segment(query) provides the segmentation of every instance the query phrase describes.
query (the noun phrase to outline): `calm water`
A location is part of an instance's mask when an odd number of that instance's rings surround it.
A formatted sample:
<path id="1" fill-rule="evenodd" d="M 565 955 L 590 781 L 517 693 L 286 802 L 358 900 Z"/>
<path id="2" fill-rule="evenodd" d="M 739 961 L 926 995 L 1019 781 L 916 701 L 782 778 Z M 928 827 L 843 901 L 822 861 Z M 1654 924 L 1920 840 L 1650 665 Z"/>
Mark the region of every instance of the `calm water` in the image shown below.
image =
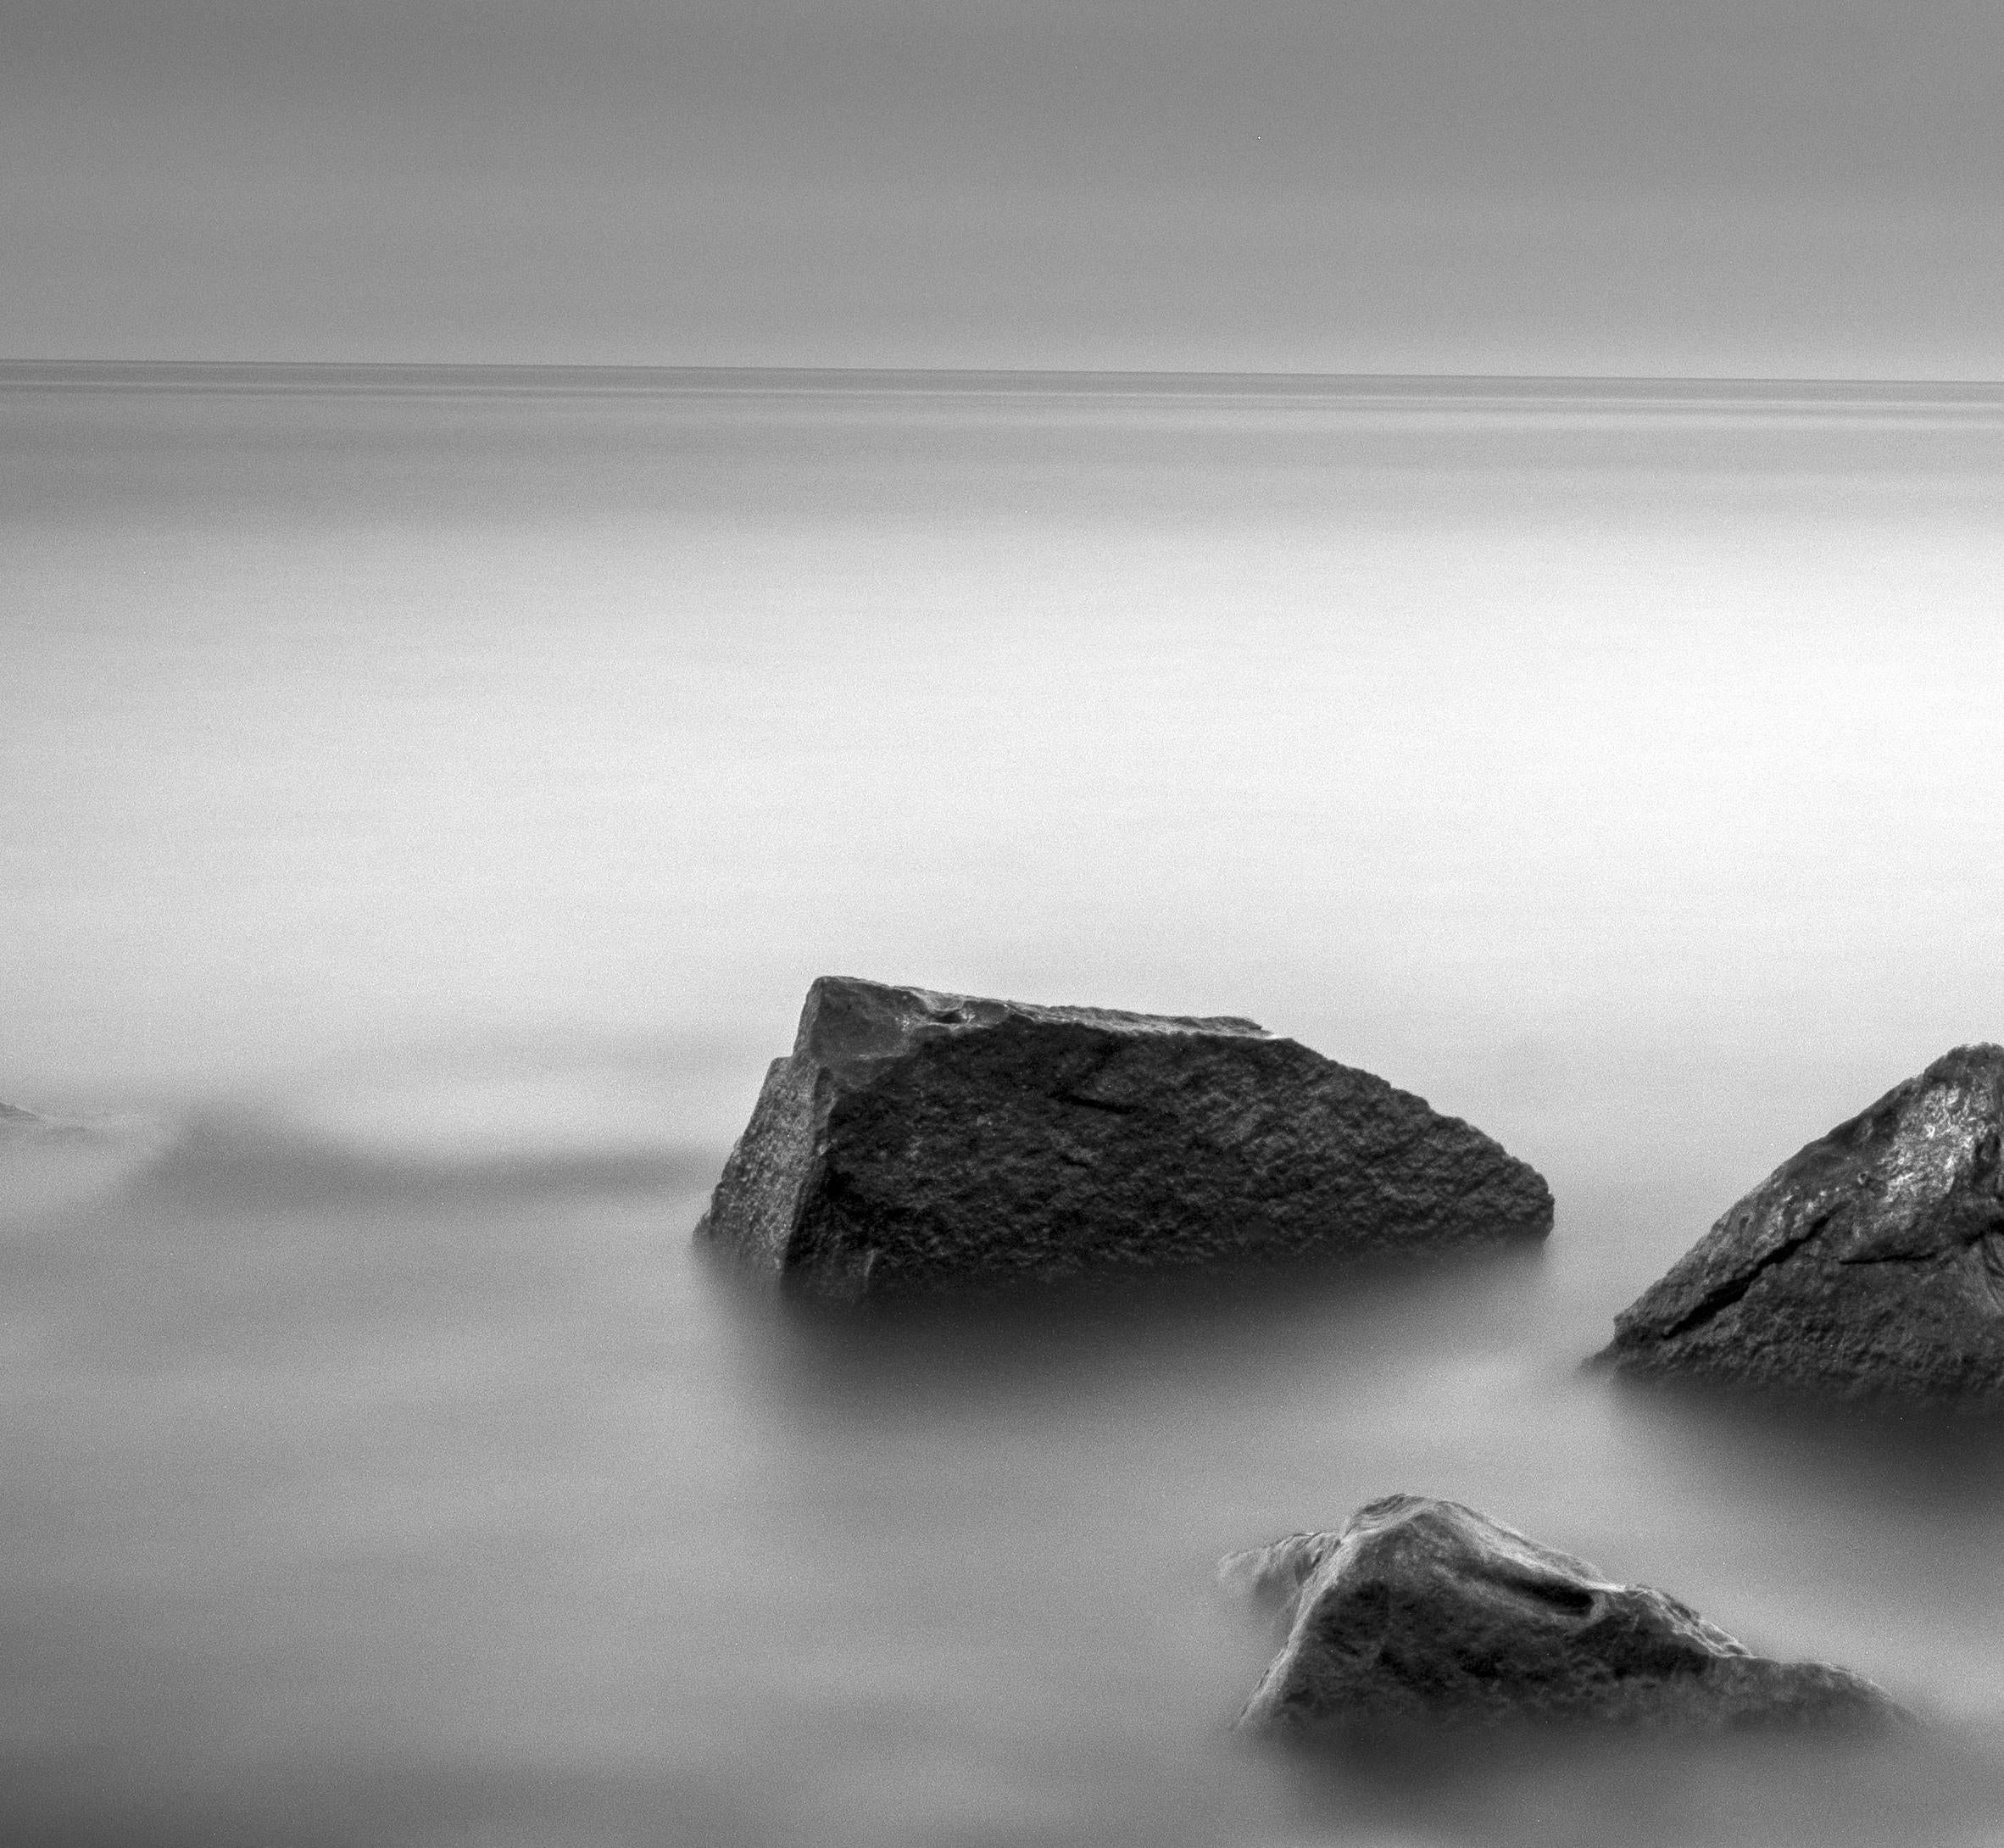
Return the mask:
<path id="1" fill-rule="evenodd" d="M 1780 1157 L 1955 1043 L 2003 1037 L 2004 394 L 1194 387 L 439 375 L 42 373 L 0 373 L 0 1099 L 103 1125 L 107 1141 L 0 1165 L 0 1800 L 14 1839 L 53 1844 L 606 1845 L 1987 1842 L 2004 1839 L 2004 1443 L 1769 1422 L 1622 1393 L 1575 1370 L 1620 1307 Z M 735 1294 L 694 1263 L 686 1234 L 811 976 L 827 970 L 1051 1000 L 1249 1015 L 1480 1122 L 1551 1178 L 1560 1218 L 1541 1258 L 1428 1278 L 982 1319 L 799 1320 Z M 1425 1766 L 1319 1767 L 1242 1747 L 1227 1730 L 1272 1645 L 1211 1584 L 1215 1558 L 1399 1489 L 1452 1495 L 1697 1606 L 1757 1646 L 1861 1668 L 1931 1718 L 1926 1745 L 1858 1753 L 1564 1751 Z"/>

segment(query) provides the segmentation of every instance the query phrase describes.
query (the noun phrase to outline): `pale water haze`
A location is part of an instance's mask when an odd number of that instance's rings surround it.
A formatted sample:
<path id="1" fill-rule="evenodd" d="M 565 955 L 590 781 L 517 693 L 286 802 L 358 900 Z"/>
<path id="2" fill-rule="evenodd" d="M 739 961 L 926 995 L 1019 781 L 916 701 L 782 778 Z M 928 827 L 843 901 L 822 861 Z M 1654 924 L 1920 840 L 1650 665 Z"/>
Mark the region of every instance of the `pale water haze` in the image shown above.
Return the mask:
<path id="1" fill-rule="evenodd" d="M 101 1142 L 23 1146 L 1 1166 L 0 1804 L 32 1842 L 376 1844 L 1984 1843 L 2004 1804 L 2004 1451 L 1703 1412 L 1578 1372 L 1617 1311 L 1783 1157 L 1955 1044 L 2002 1038 L 2004 391 L 1985 389 L 833 374 L 14 367 L 0 374 L 0 1099 L 101 1129 Z M 804 1321 L 745 1299 L 698 1267 L 687 1233 L 812 977 L 828 971 L 1052 1002 L 1248 1016 L 1476 1122 L 1550 1178 L 1558 1223 L 1541 1255 L 1474 1272 L 1023 1316 Z M 1241 1746 L 1228 1729 L 1272 1644 L 1212 1584 L 1216 1558 L 1400 1489 L 1449 1495 L 1689 1602 L 1760 1649 L 1859 1668 L 1928 1717 L 1927 1743 L 1878 1751 L 1549 1755 L 1344 1778 Z"/>

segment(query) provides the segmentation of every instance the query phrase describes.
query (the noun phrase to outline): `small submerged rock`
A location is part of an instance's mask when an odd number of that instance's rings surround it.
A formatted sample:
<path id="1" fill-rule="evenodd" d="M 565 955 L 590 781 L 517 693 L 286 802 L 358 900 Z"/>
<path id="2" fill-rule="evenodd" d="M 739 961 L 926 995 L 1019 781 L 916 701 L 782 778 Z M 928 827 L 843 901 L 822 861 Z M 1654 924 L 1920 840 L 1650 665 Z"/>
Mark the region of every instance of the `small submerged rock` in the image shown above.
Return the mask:
<path id="1" fill-rule="evenodd" d="M 74 1144 L 96 1140 L 93 1132 L 81 1125 L 58 1121 L 14 1105 L 0 1102 L 0 1147 L 27 1147 L 56 1144 Z"/>
<path id="2" fill-rule="evenodd" d="M 1797 1154 L 1735 1205 L 1658 1282 L 1616 1318 L 1616 1337 L 1598 1359 L 1630 1372 L 1670 1374 L 1838 1400 L 1924 1401 L 1987 1411 L 2004 1410 L 2004 1048 L 1985 1044 L 1956 1049 Z"/>
<path id="3" fill-rule="evenodd" d="M 845 1300 L 902 1292 L 938 1292 L 1205 1266 L 1452 1251 L 1541 1239 L 1552 1226 L 1552 1196 L 1540 1176 L 1478 1131 L 1368 1073 L 1344 1066 L 1243 1019 L 1161 1016 L 973 998 L 846 978 L 821 978 L 808 994 L 793 1055 L 772 1065 L 751 1121 L 732 1154 L 696 1236 L 806 1293 Z"/>
<path id="4" fill-rule="evenodd" d="M 1221 1579 L 1278 1611 L 1288 1628 L 1285 1643 L 1253 1694 L 1239 1724 L 1248 1730 L 1317 1735 L 1447 1727 L 1483 1728 L 1527 1723 L 1614 1724 L 1705 1732 L 1763 1725 L 1839 1723 L 1884 1727 L 1906 1715 L 1873 1684 L 1837 1667 L 1762 1659 L 1677 1600 L 1649 1587 L 1614 1584 L 1583 1561 L 1540 1545 L 1459 1503 L 1397 1495 L 1365 1506 L 1334 1533 L 1301 1534 L 1222 1561 Z"/>

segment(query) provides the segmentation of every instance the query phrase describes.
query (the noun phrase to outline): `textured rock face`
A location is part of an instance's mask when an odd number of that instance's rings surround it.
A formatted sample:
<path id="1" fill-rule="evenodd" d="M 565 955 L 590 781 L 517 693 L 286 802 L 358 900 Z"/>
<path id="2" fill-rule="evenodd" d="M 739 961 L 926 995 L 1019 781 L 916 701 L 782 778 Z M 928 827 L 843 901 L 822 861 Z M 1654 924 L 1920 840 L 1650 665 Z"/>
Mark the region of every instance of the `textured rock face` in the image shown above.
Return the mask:
<path id="1" fill-rule="evenodd" d="M 1239 1723 L 1250 1730 L 1317 1734 L 1441 1727 L 1484 1728 L 1524 1723 L 1606 1723 L 1703 1730 L 1800 1723 L 1886 1724 L 1905 1717 L 1876 1686 L 1839 1667 L 1762 1659 L 1678 1601 L 1652 1588 L 1612 1584 L 1593 1567 L 1451 1502 L 1398 1495 L 1364 1506 L 1336 1533 L 1303 1534 L 1223 1561 L 1221 1578 L 1280 1612 L 1289 1634 Z"/>
<path id="2" fill-rule="evenodd" d="M 1731 1209 L 1667 1274 L 1617 1318 L 1615 1339 L 1600 1357 L 1627 1371 L 1671 1373 L 1830 1399 L 1923 1401 L 2004 1410 L 2004 1169 L 2000 1161 L 2000 1132 L 2004 1124 L 2004 1048 L 1982 1044 L 1956 1049 L 1795 1156 Z"/>
<path id="3" fill-rule="evenodd" d="M 1024 1005 L 824 977 L 810 991 L 793 1056 L 776 1062 L 696 1234 L 800 1289 L 835 1298 L 990 1287 L 1210 1264 L 1456 1250 L 1543 1238 L 1551 1227 L 1552 1200 L 1542 1178 L 1485 1136 L 1367 1073 L 1344 1067 L 1244 1020 L 1177 1018 Z"/>

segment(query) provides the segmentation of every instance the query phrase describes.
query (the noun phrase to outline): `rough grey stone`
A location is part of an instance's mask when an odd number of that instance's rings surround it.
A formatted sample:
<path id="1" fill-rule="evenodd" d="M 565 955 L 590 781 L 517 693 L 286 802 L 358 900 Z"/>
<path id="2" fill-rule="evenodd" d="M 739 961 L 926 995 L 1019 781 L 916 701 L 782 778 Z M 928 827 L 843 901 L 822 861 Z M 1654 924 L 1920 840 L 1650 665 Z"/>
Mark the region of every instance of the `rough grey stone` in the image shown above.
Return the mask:
<path id="1" fill-rule="evenodd" d="M 2004 1167 L 1999 1158 L 2004 1120 L 2004 1048 L 1979 1045 L 1957 1049 L 1802 1150 L 1733 1207 L 1662 1279 L 1617 1317 L 1615 1339 L 1599 1358 L 1628 1372 L 1666 1373 L 1839 1400 L 1923 1401 L 1986 1410 L 2004 1409 Z"/>
<path id="2" fill-rule="evenodd" d="M 1301 1534 L 1222 1562 L 1222 1581 L 1278 1611 L 1287 1639 L 1246 1706 L 1239 1726 L 1258 1732 L 1336 1735 L 1442 1728 L 1485 1728 L 1522 1723 L 1608 1724 L 1702 1731 L 1803 1723 L 1889 1725 L 1906 1717 L 1877 1686 L 1840 1667 L 1762 1659 L 1678 1600 L 1651 1588 L 1612 1583 L 1584 1561 L 1542 1545 L 1461 1504 L 1400 1495 L 1367 1504 L 1334 1533 Z"/>
<path id="3" fill-rule="evenodd" d="M 1442 1252 L 1542 1238 L 1552 1224 L 1552 1200 L 1544 1180 L 1485 1135 L 1367 1073 L 1345 1067 L 1242 1019 L 1166 1017 L 979 999 L 825 977 L 810 990 L 792 1057 L 776 1062 L 696 1233 L 759 1271 L 811 1294 L 849 1300 L 889 1293 L 948 1291 L 1216 1264 Z"/>

